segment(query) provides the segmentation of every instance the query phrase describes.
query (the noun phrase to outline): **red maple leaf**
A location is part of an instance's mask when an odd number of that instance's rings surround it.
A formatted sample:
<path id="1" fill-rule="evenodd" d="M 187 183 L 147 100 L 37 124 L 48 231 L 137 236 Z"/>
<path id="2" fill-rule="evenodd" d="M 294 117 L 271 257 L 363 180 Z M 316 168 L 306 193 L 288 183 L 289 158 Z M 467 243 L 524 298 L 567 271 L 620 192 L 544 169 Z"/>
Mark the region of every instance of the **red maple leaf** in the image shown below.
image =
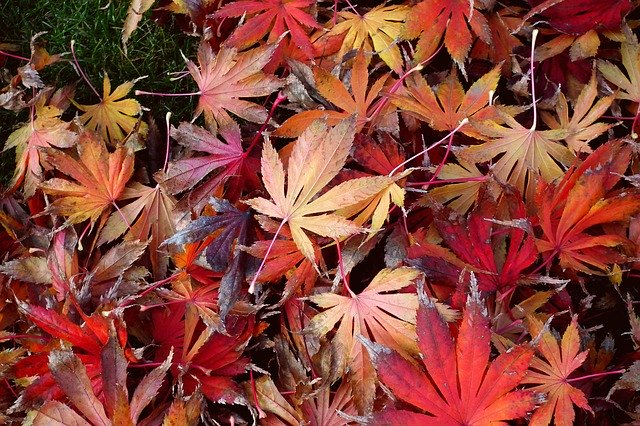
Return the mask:
<path id="1" fill-rule="evenodd" d="M 275 42 L 286 30 L 290 32 L 292 42 L 300 48 L 310 60 L 314 57 L 314 49 L 305 28 L 323 28 L 305 10 L 316 4 L 315 0 L 264 0 L 260 1 L 250 0 L 242 0 L 225 5 L 214 16 L 223 18 L 234 17 L 240 17 L 244 15 L 253 15 L 228 38 L 227 43 L 241 49 L 248 47 L 262 39 L 265 35 L 269 34 L 268 42 Z"/>
<path id="2" fill-rule="evenodd" d="M 380 379 L 397 397 L 422 411 L 418 412 L 388 407 L 381 412 L 374 414 L 374 424 L 449 425 L 482 425 L 498 423 L 523 417 L 534 408 L 539 399 L 536 393 L 526 390 L 513 390 L 524 378 L 533 355 L 533 349 L 526 345 L 517 346 L 490 361 L 490 339 L 489 320 L 473 277 L 457 340 L 452 337 L 448 327 L 439 314 L 434 303 L 422 293 L 417 318 L 418 343 L 422 356 L 424 369 L 410 362 L 398 353 L 378 344 L 364 340 Z"/>
<path id="3" fill-rule="evenodd" d="M 19 309 L 37 326 L 46 333 L 55 338 L 63 340 L 71 345 L 73 351 L 84 364 L 95 394 L 101 394 L 103 385 L 101 356 L 103 348 L 109 339 L 112 319 L 105 317 L 99 310 L 90 316 L 86 316 L 81 310 L 77 310 L 85 322 L 80 326 L 54 310 L 19 302 Z M 32 354 L 22 359 L 14 365 L 14 373 L 16 378 L 21 378 L 37 376 L 37 379 L 26 388 L 14 406 L 15 410 L 30 404 L 37 399 L 56 399 L 61 397 L 63 393 L 49 370 L 48 363 L 50 351 L 57 348 L 57 345 L 37 343 L 31 346 Z M 122 322 L 115 321 L 116 336 L 121 347 L 126 347 L 127 333 Z M 130 349 L 126 349 L 125 353 L 130 361 L 136 360 Z"/>
<path id="4" fill-rule="evenodd" d="M 445 47 L 459 67 L 464 71 L 464 62 L 471 47 L 473 39 L 469 26 L 476 35 L 486 43 L 491 43 L 491 33 L 487 20 L 478 8 L 478 3 L 470 3 L 466 0 L 423 0 L 412 9 L 407 16 L 405 32 L 406 37 L 412 39 L 421 36 L 417 46 L 416 59 L 421 60 L 430 56 L 436 49 L 443 35 Z"/>
<path id="5" fill-rule="evenodd" d="M 173 346 L 175 356 L 170 370 L 174 378 L 181 377 L 186 395 L 191 393 L 200 385 L 202 392 L 210 401 L 232 403 L 243 394 L 233 377 L 244 372 L 249 360 L 243 356 L 243 350 L 251 337 L 254 323 L 252 318 L 229 318 L 226 323 L 226 334 L 214 332 L 202 323 L 198 323 L 193 327 L 186 327 L 186 311 L 184 305 L 169 305 L 168 309 L 160 308 L 152 311 L 153 335 L 156 344 L 160 345 L 155 355 L 156 361 L 160 362 L 166 359 Z"/>
<path id="6" fill-rule="evenodd" d="M 199 213 L 217 188 L 225 184 L 228 179 L 235 176 L 243 176 L 242 183 L 238 182 L 232 190 L 237 193 L 245 186 L 256 188 L 260 187 L 259 181 L 256 174 L 259 169 L 259 159 L 249 156 L 250 150 L 244 151 L 239 127 L 234 123 L 219 128 L 219 137 L 200 127 L 187 123 L 182 123 L 177 129 L 173 129 L 172 136 L 182 145 L 191 150 L 209 154 L 181 159 L 170 163 L 166 173 L 162 172 L 157 173 L 155 177 L 169 193 L 176 194 L 189 190 L 198 185 L 195 189 L 188 192 L 178 204 L 178 210 L 182 212 L 193 210 Z"/>
<path id="7" fill-rule="evenodd" d="M 634 7 L 631 0 L 612 0 L 605 2 L 598 0 L 565 0 L 556 3 L 541 12 L 542 15 L 549 24 L 557 30 L 568 34 L 579 35 L 593 29 L 619 30 L 624 18 Z M 532 6 L 538 6 L 545 2 L 544 0 L 528 0 Z"/>
<path id="8" fill-rule="evenodd" d="M 561 267 L 594 274 L 596 268 L 607 272 L 609 264 L 618 263 L 625 259 L 620 249 L 631 246 L 631 242 L 626 238 L 617 234 L 592 231 L 594 227 L 615 222 L 625 221 L 640 211 L 640 195 L 637 191 L 611 192 L 626 170 L 631 160 L 632 148 L 619 139 L 603 145 L 595 151 L 577 168 L 567 171 L 564 178 L 557 184 L 543 182 L 539 185 L 536 196 L 536 202 L 542 235 L 536 242 L 539 252 L 548 260 L 558 255 Z"/>

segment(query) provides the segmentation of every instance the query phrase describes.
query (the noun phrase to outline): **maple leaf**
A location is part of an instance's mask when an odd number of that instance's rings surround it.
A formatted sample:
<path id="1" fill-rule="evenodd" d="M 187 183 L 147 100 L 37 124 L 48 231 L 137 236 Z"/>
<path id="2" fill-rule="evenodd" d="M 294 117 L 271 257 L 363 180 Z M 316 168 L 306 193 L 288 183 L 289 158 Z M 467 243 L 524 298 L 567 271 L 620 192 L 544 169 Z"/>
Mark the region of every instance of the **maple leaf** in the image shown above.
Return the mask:
<path id="1" fill-rule="evenodd" d="M 284 276 L 286 281 L 282 296 L 275 306 L 279 306 L 287 301 L 293 295 L 299 292 L 302 295 L 308 295 L 316 282 L 318 278 L 318 274 L 312 262 L 303 255 L 299 250 L 295 242 L 290 240 L 275 240 L 274 242 L 262 240 L 254 242 L 251 246 L 245 249 L 248 254 L 258 258 L 265 259 L 265 263 L 263 268 L 257 277 L 256 282 L 267 283 L 276 282 Z M 314 247 L 316 254 L 316 258 L 320 257 L 320 251 L 318 247 Z"/>
<path id="2" fill-rule="evenodd" d="M 531 336 L 539 336 L 538 349 L 543 358 L 537 356 L 533 358 L 530 369 L 522 383 L 537 385 L 529 389 L 531 390 L 546 393 L 548 399 L 534 413 L 530 420 L 531 424 L 549 424 L 553 416 L 555 419 L 555 425 L 572 425 L 575 419 L 574 404 L 581 408 L 593 413 L 583 392 L 569 383 L 569 376 L 582 365 L 588 355 L 588 351 L 580 352 L 580 340 L 577 323 L 577 317 L 573 316 L 571 322 L 565 331 L 560 344 L 556 339 L 551 331 L 545 328 L 543 322 L 532 316 L 527 316 L 527 322 Z"/>
<path id="3" fill-rule="evenodd" d="M 269 34 L 268 42 L 274 42 L 287 31 L 290 33 L 291 39 L 304 53 L 310 59 L 315 58 L 314 49 L 307 33 L 309 32 L 302 27 L 319 29 L 323 28 L 304 9 L 309 8 L 315 4 L 315 0 L 268 0 L 264 1 L 242 0 L 225 5 L 216 12 L 214 16 L 223 18 L 234 17 L 240 17 L 246 14 L 253 15 L 228 38 L 225 42 L 240 49 L 247 48 Z"/>
<path id="4" fill-rule="evenodd" d="M 331 392 L 330 387 L 324 386 L 301 399 L 296 398 L 293 405 L 283 396 L 278 388 L 269 376 L 263 376 L 255 381 L 257 399 L 261 408 L 267 412 L 267 417 L 262 421 L 267 425 L 283 425 L 296 426 L 306 422 L 311 425 L 339 426 L 353 425 L 357 423 L 345 419 L 344 414 L 353 416 L 357 414 L 349 387 L 344 380 L 335 392 Z"/>
<path id="5" fill-rule="evenodd" d="M 267 119 L 268 113 L 265 108 L 256 104 L 239 99 L 264 96 L 271 94 L 281 86 L 280 80 L 273 76 L 267 75 L 261 71 L 269 61 L 278 44 L 273 44 L 238 53 L 236 49 L 225 45 L 221 46 L 219 51 L 215 54 L 207 42 L 201 42 L 198 52 L 198 67 L 191 61 L 187 61 L 187 69 L 198 85 L 200 97 L 195 113 L 195 118 L 204 112 L 205 122 L 214 130 L 219 126 L 223 126 L 235 123 L 228 111 L 250 122 L 262 123 Z"/>
<path id="6" fill-rule="evenodd" d="M 616 85 L 619 88 L 614 96 L 618 99 L 628 100 L 640 105 L 640 76 L 637 70 L 640 62 L 640 45 L 634 35 L 632 36 L 627 36 L 627 40 L 623 42 L 620 49 L 622 58 L 622 64 L 628 74 L 626 75 L 619 68 L 608 61 L 598 60 L 598 68 L 604 78 Z M 640 107 L 638 107 L 636 113 L 636 118 L 632 127 L 636 124 L 638 114 L 640 114 Z M 632 135 L 635 134 L 635 128 L 631 128 Z"/>
<path id="7" fill-rule="evenodd" d="M 40 163 L 39 147 L 49 147 L 68 148 L 74 145 L 78 136 L 70 130 L 70 123 L 63 122 L 60 118 L 62 111 L 53 105 L 45 105 L 46 98 L 42 97 L 36 104 L 31 117 L 31 121 L 10 134 L 4 146 L 3 152 L 15 147 L 16 167 L 7 192 L 10 193 L 14 191 L 24 182 L 22 188 L 25 198 L 33 197 L 37 185 L 43 181 L 43 172 Z"/>
<path id="8" fill-rule="evenodd" d="M 412 8 L 412 10 L 408 13 L 403 35 L 408 39 L 414 39 L 420 36 L 417 46 L 415 60 L 419 61 L 428 58 L 436 49 L 444 33 L 444 44 L 455 62 L 464 73 L 464 63 L 472 43 L 472 37 L 469 26 L 482 41 L 491 44 L 491 32 L 486 19 L 481 12 L 477 3 L 470 3 L 466 0 L 423 0 Z"/>
<path id="9" fill-rule="evenodd" d="M 191 243 L 205 238 L 210 235 L 207 241 L 206 258 L 213 271 L 218 272 L 225 271 L 220 284 L 220 293 L 218 303 L 220 310 L 220 318 L 224 319 L 234 303 L 238 300 L 241 286 L 245 276 L 244 271 L 240 266 L 244 264 L 245 252 L 237 249 L 239 245 L 246 245 L 248 225 L 251 216 L 249 212 L 239 210 L 226 200 L 217 199 L 212 197 L 210 203 L 218 214 L 214 216 L 203 216 L 190 223 L 183 229 L 165 242 L 165 244 L 178 244 Z"/>
<path id="10" fill-rule="evenodd" d="M 377 343 L 364 341 L 381 380 L 396 397 L 423 411 L 418 412 L 388 408 L 382 412 L 374 414 L 374 424 L 466 425 L 482 425 L 498 423 L 523 417 L 539 402 L 538 394 L 529 390 L 512 390 L 523 381 L 533 355 L 533 349 L 527 345 L 520 345 L 490 361 L 490 332 L 486 309 L 479 296 L 478 287 L 471 278 L 471 293 L 468 297 L 457 339 L 453 338 L 446 323 L 439 314 L 434 303 L 421 292 L 417 320 L 418 343 L 424 369 L 413 364 L 396 352 Z"/>
<path id="11" fill-rule="evenodd" d="M 392 96 L 392 102 L 404 112 L 416 118 L 429 124 L 434 130 L 451 132 L 458 126 L 461 120 L 465 118 L 488 119 L 495 114 L 493 108 L 486 108 L 490 101 L 490 93 L 496 90 L 500 75 L 500 67 L 497 66 L 474 82 L 466 93 L 462 85 L 457 78 L 457 74 L 453 69 L 449 74 L 438 86 L 435 94 L 423 76 L 415 72 L 407 78 L 405 90 Z M 459 130 L 468 135 L 474 136 L 473 127 L 466 124 Z"/>
<path id="12" fill-rule="evenodd" d="M 284 168 L 277 152 L 267 140 L 262 151 L 262 178 L 266 189 L 274 201 L 261 198 L 254 198 L 245 202 L 260 213 L 280 219 L 289 226 L 293 239 L 301 252 L 314 263 L 316 259 L 312 242 L 304 231 L 309 231 L 322 236 L 337 239 L 357 233 L 362 232 L 362 228 L 341 216 L 329 212 L 355 204 L 374 195 L 389 185 L 395 179 L 387 176 L 365 177 L 344 182 L 332 188 L 317 198 L 313 199 L 341 170 L 351 149 L 355 128 L 354 120 L 346 120 L 330 129 L 321 121 L 314 122 L 297 140 L 289 158 L 286 191 L 285 196 L 285 177 Z"/>
<path id="13" fill-rule="evenodd" d="M 615 31 L 619 29 L 627 13 L 633 9 L 633 5 L 631 0 L 613 0 L 605 4 L 597 0 L 566 0 L 555 3 L 544 9 L 541 13 L 550 25 L 559 31 L 569 34 L 582 34 L 594 29 L 603 29 Z M 540 6 L 546 1 L 542 0 L 528 0 L 532 6 Z"/>
<path id="14" fill-rule="evenodd" d="M 188 123 L 181 123 L 178 129 L 172 128 L 172 136 L 182 145 L 191 150 L 207 153 L 208 155 L 187 158 L 169 163 L 167 171 L 156 173 L 155 178 L 169 193 L 176 194 L 189 190 L 199 184 L 197 188 L 187 193 L 184 198 L 179 204 L 179 211 L 186 213 L 193 209 L 198 213 L 203 209 L 210 196 L 232 176 L 242 176 L 244 185 L 256 188 L 260 187 L 256 172 L 258 168 L 257 159 L 248 155 L 250 151 L 244 152 L 242 145 L 242 138 L 239 126 L 233 122 L 218 128 L 218 132 L 222 139 L 202 128 Z M 238 182 L 237 188 L 242 188 L 242 184 Z"/>
<path id="15" fill-rule="evenodd" d="M 626 220 L 640 211 L 640 194 L 635 191 L 624 192 L 607 196 L 630 164 L 631 148 L 622 141 L 615 140 L 603 145 L 595 151 L 577 168 L 568 171 L 560 182 L 556 184 L 540 183 L 534 204 L 538 206 L 539 221 L 542 232 L 541 238 L 536 240 L 538 250 L 545 258 L 558 255 L 561 267 L 589 273 L 597 273 L 593 268 L 608 271 L 608 264 L 621 262 L 625 257 L 612 248 L 630 246 L 630 240 L 616 234 L 591 234 L 584 232 L 595 226 Z"/>
<path id="16" fill-rule="evenodd" d="M 462 180 L 461 182 L 455 183 L 450 183 L 434 188 L 430 188 L 428 196 L 447 206 L 460 214 L 465 214 L 477 202 L 482 186 L 486 185 L 486 181 L 480 180 L 476 180 L 485 176 L 475 165 L 458 159 L 458 164 L 450 162 L 443 165 L 437 176 L 439 180 Z"/>
<path id="17" fill-rule="evenodd" d="M 336 323 L 340 324 L 332 340 L 337 352 L 343 354 L 340 364 L 342 370 L 348 367 L 348 375 L 353 391 L 355 405 L 360 413 L 370 412 L 375 394 L 376 376 L 367 352 L 363 350 L 363 345 L 356 340 L 356 336 L 361 335 L 397 349 L 407 356 L 417 353 L 417 348 L 414 341 L 415 331 L 415 314 L 418 303 L 416 295 L 411 293 L 391 293 L 410 285 L 420 276 L 420 272 L 415 269 L 404 267 L 393 270 L 385 268 L 377 274 L 365 290 L 360 293 L 347 296 L 331 293 L 316 294 L 308 299 L 325 310 L 313 317 L 305 332 L 323 336 L 333 329 Z"/>
<path id="18" fill-rule="evenodd" d="M 371 126 L 369 117 L 370 109 L 382 90 L 389 75 L 385 74 L 379 78 L 369 87 L 367 64 L 363 51 L 361 49 L 354 58 L 351 76 L 351 94 L 343 82 L 325 69 L 318 67 L 313 67 L 313 73 L 318 93 L 342 111 L 322 110 L 305 110 L 287 119 L 273 134 L 274 136 L 289 137 L 297 137 L 314 121 L 321 118 L 325 118 L 329 125 L 334 125 L 354 115 L 356 119 L 356 132 L 360 131 L 367 123 Z M 388 114 L 388 108 L 380 113 L 379 117 Z"/>
<path id="19" fill-rule="evenodd" d="M 127 52 L 127 43 L 130 37 L 137 28 L 145 12 L 149 10 L 156 0 L 131 0 L 131 1 L 127 10 L 127 15 L 122 28 L 121 40 L 126 56 Z"/>
<path id="20" fill-rule="evenodd" d="M 347 32 L 338 56 L 342 58 L 349 50 L 357 50 L 364 49 L 366 53 L 375 52 L 390 68 L 398 73 L 402 71 L 403 62 L 399 48 L 396 43 L 400 36 L 409 8 L 401 5 L 381 5 L 373 8 L 363 15 L 349 11 L 342 11 L 338 14 L 343 20 L 334 26 L 329 33 L 335 35 Z"/>
<path id="21" fill-rule="evenodd" d="M 69 350 L 60 350 L 52 351 L 49 357 L 49 368 L 58 384 L 68 398 L 78 410 L 95 425 L 132 425 L 137 424 L 140 415 L 146 406 L 150 404 L 158 392 L 171 363 L 172 353 L 162 364 L 140 380 L 130 401 L 126 384 L 128 363 L 122 348 L 114 336 L 111 336 L 102 351 L 101 356 L 102 363 L 101 367 L 104 380 L 103 394 L 96 395 L 91 385 L 91 380 L 81 359 Z M 78 414 L 67 406 L 54 401 L 50 401 L 38 409 L 34 424 L 47 424 L 46 419 L 39 419 L 38 416 L 49 416 L 56 415 L 74 419 Z M 69 424 L 89 424 L 83 421 Z"/>
<path id="22" fill-rule="evenodd" d="M 511 116 L 497 109 L 498 117 L 505 122 L 505 126 L 500 125 L 494 121 L 490 120 L 473 124 L 479 132 L 490 140 L 482 144 L 466 147 L 458 153 L 458 157 L 467 162 L 474 163 L 489 161 L 501 155 L 492 167 L 493 174 L 501 181 L 510 183 L 514 186 L 530 200 L 533 195 L 535 177 L 539 174 L 545 182 L 549 182 L 563 175 L 563 170 L 557 163 L 568 166 L 574 161 L 575 157 L 567 147 L 558 142 L 568 136 L 568 130 L 564 129 L 546 130 L 537 130 L 535 124 L 530 128 L 526 128 L 519 123 Z"/>
<path id="23" fill-rule="evenodd" d="M 78 311 L 84 321 L 82 326 L 77 325 L 65 316 L 60 314 L 54 310 L 24 303 L 19 301 L 18 308 L 37 326 L 43 331 L 54 337 L 68 342 L 75 354 L 79 357 L 90 380 L 95 394 L 101 394 L 103 387 L 101 352 L 115 329 L 115 337 L 121 347 L 126 347 L 127 333 L 121 321 L 107 318 L 99 310 L 90 316 L 86 316 L 82 311 Z M 52 399 L 60 397 L 63 389 L 59 386 L 47 365 L 48 355 L 55 346 L 42 344 L 31 347 L 33 353 L 14 364 L 14 375 L 20 378 L 37 376 L 37 379 L 26 388 L 15 403 L 12 409 L 17 410 L 31 403 L 37 398 Z M 126 358 L 131 361 L 137 360 L 128 348 L 125 352 Z"/>
<path id="24" fill-rule="evenodd" d="M 584 86 L 575 103 L 573 116 L 569 119 L 569 109 L 566 98 L 562 92 L 559 93 L 556 104 L 556 109 L 557 119 L 549 113 L 545 111 L 541 112 L 541 117 L 550 129 L 564 129 L 568 130 L 568 135 L 564 138 L 568 146 L 574 153 L 587 152 L 593 152 L 588 143 L 613 126 L 611 124 L 603 123 L 593 123 L 599 118 L 608 110 L 615 96 L 611 95 L 598 100 L 595 105 L 592 105 L 597 95 L 597 81 L 594 71 L 588 84 Z"/>
<path id="25" fill-rule="evenodd" d="M 403 167 L 396 169 L 405 159 L 402 148 L 388 133 L 384 133 L 381 142 L 377 143 L 373 138 L 360 134 L 355 135 L 356 145 L 352 156 L 357 162 L 373 172 L 383 175 L 388 175 L 397 171 L 399 175 L 403 174 Z M 404 208 L 404 191 L 397 183 L 393 182 L 386 188 L 375 195 L 352 206 L 338 210 L 337 214 L 347 217 L 357 216 L 352 220 L 358 225 L 362 225 L 371 219 L 371 231 L 375 232 L 382 228 L 387 218 L 391 202 L 400 208 Z"/>
<path id="26" fill-rule="evenodd" d="M 128 230 L 125 239 L 147 241 L 149 238 L 149 255 L 155 279 L 161 279 L 166 272 L 168 264 L 168 257 L 160 251 L 160 244 L 175 233 L 176 222 L 173 212 L 175 205 L 175 199 L 164 192 L 160 186 L 150 187 L 135 182 L 124 189 L 119 200 L 134 200 L 111 215 L 104 226 L 97 243 L 99 245 L 112 241 Z"/>
<path id="27" fill-rule="evenodd" d="M 509 5 L 490 14 L 487 18 L 489 28 L 491 33 L 490 38 L 491 42 L 488 43 L 481 39 L 476 40 L 471 51 L 471 56 L 476 59 L 488 59 L 495 64 L 502 64 L 501 69 L 504 76 L 511 76 L 511 64 L 510 64 L 512 52 L 523 45 L 519 38 L 515 34 L 518 28 L 522 23 L 522 10 L 514 5 Z"/>
<path id="28" fill-rule="evenodd" d="M 187 327 L 190 323 L 185 320 L 187 312 L 183 305 L 171 305 L 164 309 L 154 309 L 152 313 L 153 323 L 153 337 L 159 347 L 155 354 L 156 360 L 165 360 L 174 347 L 175 358 L 170 369 L 171 374 L 175 377 L 182 377 L 184 389 L 187 394 L 193 392 L 197 387 L 201 387 L 202 393 L 212 402 L 238 403 L 243 400 L 240 389 L 232 377 L 243 373 L 249 360 L 243 356 L 243 351 L 252 335 L 254 320 L 250 318 L 235 318 L 227 321 L 226 335 L 197 323 Z"/>
<path id="29" fill-rule="evenodd" d="M 432 202 L 430 204 L 434 217 L 434 224 L 444 242 L 457 257 L 452 257 L 449 251 L 444 251 L 442 247 L 421 239 L 409 248 L 408 255 L 411 264 L 418 267 L 425 272 L 426 276 L 434 281 L 446 281 L 452 286 L 457 286 L 461 272 L 466 268 L 475 271 L 480 291 L 505 291 L 518 284 L 524 270 L 531 266 L 537 260 L 537 251 L 534 240 L 523 228 L 511 227 L 504 233 L 496 232 L 493 219 L 502 217 L 515 222 L 526 221 L 525 207 L 520 198 L 514 194 L 504 193 L 501 199 L 494 199 L 488 191 L 482 190 L 476 207 L 466 218 L 452 213 L 449 209 Z M 500 211 L 505 204 L 507 212 Z"/>
<path id="30" fill-rule="evenodd" d="M 142 112 L 140 104 L 135 99 L 124 99 L 133 87 L 134 82 L 126 82 L 120 85 L 111 93 L 111 84 L 106 72 L 103 79 L 103 95 L 99 104 L 91 105 L 82 105 L 72 101 L 77 108 L 84 112 L 80 117 L 81 122 L 90 130 L 99 132 L 104 140 L 110 142 L 113 146 L 119 141 L 123 140 L 125 136 L 133 131 L 139 119 L 134 117 Z"/>
<path id="31" fill-rule="evenodd" d="M 51 178 L 39 186 L 46 194 L 60 196 L 48 206 L 47 212 L 55 214 L 59 214 L 67 217 L 67 223 L 72 224 L 78 223 L 88 219 L 93 223 L 109 208 L 115 206 L 115 202 L 122 196 L 126 183 L 133 174 L 134 160 L 133 156 L 129 149 L 121 146 L 112 153 L 108 152 L 103 141 L 98 139 L 93 132 L 86 131 L 81 134 L 77 144 L 78 160 L 59 150 L 52 148 L 44 148 L 40 151 L 44 161 L 75 180 L 77 184 L 61 178 Z"/>

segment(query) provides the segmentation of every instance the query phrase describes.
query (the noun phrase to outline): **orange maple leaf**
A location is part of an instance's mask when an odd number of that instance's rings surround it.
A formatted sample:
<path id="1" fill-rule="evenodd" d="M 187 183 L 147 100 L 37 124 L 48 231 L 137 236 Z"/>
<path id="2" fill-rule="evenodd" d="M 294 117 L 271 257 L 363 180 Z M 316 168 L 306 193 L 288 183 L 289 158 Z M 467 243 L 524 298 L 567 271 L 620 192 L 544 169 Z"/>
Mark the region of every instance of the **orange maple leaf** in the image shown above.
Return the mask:
<path id="1" fill-rule="evenodd" d="M 404 112 L 426 123 L 436 131 L 453 131 L 463 118 L 489 119 L 495 115 L 494 108 L 486 108 L 490 101 L 490 93 L 496 90 L 500 74 L 500 67 L 498 66 L 477 80 L 473 84 L 466 93 L 457 76 L 457 72 L 453 69 L 442 83 L 438 85 L 435 94 L 423 76 L 415 72 L 407 78 L 406 88 L 397 95 L 392 96 L 392 102 Z M 471 136 L 476 134 L 471 125 L 466 125 L 461 128 L 462 132 Z"/>
<path id="2" fill-rule="evenodd" d="M 117 148 L 115 152 L 109 153 L 106 148 L 104 141 L 100 140 L 93 132 L 86 131 L 81 134 L 77 144 L 78 160 L 58 149 L 50 148 L 40 149 L 45 161 L 56 169 L 74 179 L 76 183 L 60 178 L 53 178 L 48 180 L 40 185 L 45 193 L 60 197 L 53 201 L 47 209 L 49 213 L 62 215 L 67 217 L 67 223 L 72 224 L 78 223 L 88 219 L 92 222 L 96 221 L 100 215 L 109 210 L 122 195 L 126 184 L 133 173 L 134 163 L 134 157 L 128 148 L 122 146 Z"/>
<path id="3" fill-rule="evenodd" d="M 585 231 L 595 226 L 621 221 L 625 221 L 640 211 L 640 192 L 630 191 L 607 196 L 630 164 L 631 148 L 622 141 L 616 140 L 603 145 L 595 151 L 577 168 L 568 171 L 560 182 L 556 184 L 539 183 L 535 203 L 538 207 L 540 224 L 543 234 L 536 242 L 539 252 L 546 258 L 559 256 L 561 267 L 589 273 L 596 273 L 595 268 L 607 271 L 609 264 L 621 262 L 625 257 L 613 248 L 630 246 L 631 242 L 626 238 L 616 234 L 590 234 Z"/>
<path id="4" fill-rule="evenodd" d="M 543 322 L 529 315 L 527 319 L 530 334 L 534 337 L 540 335 L 538 349 L 544 358 L 534 357 L 529 370 L 522 383 L 533 384 L 537 385 L 529 389 L 547 394 L 547 401 L 534 412 L 533 416 L 530 420 L 531 424 L 550 424 L 553 415 L 555 419 L 556 426 L 572 425 L 575 418 L 573 404 L 592 412 L 583 391 L 572 386 L 568 381 L 569 376 L 584 363 L 589 351 L 580 352 L 580 341 L 577 324 L 577 316 L 573 317 L 563 336 L 560 345 L 549 329 L 545 330 Z"/>
<path id="5" fill-rule="evenodd" d="M 393 270 L 385 268 L 377 274 L 365 290 L 358 294 L 351 294 L 347 296 L 331 293 L 320 294 L 309 298 L 315 304 L 326 310 L 314 316 L 305 332 L 323 336 L 333 329 L 336 323 L 340 324 L 331 342 L 336 348 L 336 353 L 342 354 L 340 369 L 348 368 L 348 376 L 352 386 L 355 404 L 361 413 L 370 412 L 375 394 L 376 374 L 368 355 L 361 342 L 357 341 L 356 336 L 361 335 L 371 340 L 384 344 L 402 352 L 406 356 L 416 355 L 418 351 L 415 341 L 415 316 L 418 305 L 417 296 L 413 293 L 396 293 L 394 292 L 412 284 L 421 274 L 417 269 L 404 267 Z"/>
<path id="6" fill-rule="evenodd" d="M 345 84 L 332 74 L 321 67 L 314 67 L 313 72 L 318 93 L 337 107 L 341 111 L 327 110 L 305 110 L 287 119 L 273 134 L 274 136 L 291 137 L 299 136 L 313 121 L 324 117 L 329 125 L 333 125 L 353 115 L 356 117 L 356 131 L 358 132 L 369 123 L 368 113 L 370 108 L 378 97 L 384 86 L 389 74 L 385 74 L 379 78 L 369 87 L 367 64 L 363 51 L 359 51 L 354 60 L 351 76 L 351 94 Z M 378 117 L 382 116 L 388 111 L 388 107 L 385 112 L 380 113 Z"/>

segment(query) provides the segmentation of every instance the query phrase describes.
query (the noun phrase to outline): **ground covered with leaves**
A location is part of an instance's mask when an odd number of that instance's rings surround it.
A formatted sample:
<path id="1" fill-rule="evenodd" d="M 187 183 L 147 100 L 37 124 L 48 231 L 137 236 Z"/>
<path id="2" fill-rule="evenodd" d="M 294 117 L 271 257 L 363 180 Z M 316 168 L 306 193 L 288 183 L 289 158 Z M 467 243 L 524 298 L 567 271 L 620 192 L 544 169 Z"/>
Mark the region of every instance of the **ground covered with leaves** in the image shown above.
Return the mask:
<path id="1" fill-rule="evenodd" d="M 345 0 L 133 0 L 105 4 L 95 1 L 61 3 L 56 11 L 22 1 L 0 11 L 19 24 L 0 36 L 3 161 L 6 176 L 0 195 L 0 422 L 42 425 L 184 425 L 188 424 L 343 425 L 632 424 L 640 421 L 640 280 L 640 45 L 637 38 L 640 8 L 636 0 L 480 0 L 349 1 Z"/>

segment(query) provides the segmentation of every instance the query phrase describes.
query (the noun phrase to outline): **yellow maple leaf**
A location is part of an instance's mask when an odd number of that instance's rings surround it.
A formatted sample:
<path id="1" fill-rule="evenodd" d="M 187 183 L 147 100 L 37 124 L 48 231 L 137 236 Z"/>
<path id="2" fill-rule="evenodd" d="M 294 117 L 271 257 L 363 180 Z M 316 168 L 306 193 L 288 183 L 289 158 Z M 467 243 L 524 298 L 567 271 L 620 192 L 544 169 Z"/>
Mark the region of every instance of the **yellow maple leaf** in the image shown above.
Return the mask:
<path id="1" fill-rule="evenodd" d="M 103 81 L 103 91 L 104 95 L 98 104 L 90 105 L 82 105 L 74 102 L 74 105 L 84 113 L 80 118 L 83 124 L 90 130 L 99 132 L 105 141 L 109 141 L 114 144 L 122 139 L 135 128 L 138 120 L 135 116 L 141 113 L 141 107 L 137 100 L 131 99 L 124 99 L 133 87 L 134 82 L 126 82 L 120 85 L 111 93 L 111 84 L 107 74 L 105 73 Z"/>
<path id="2" fill-rule="evenodd" d="M 335 35 L 347 32 L 338 56 L 342 57 L 349 50 L 362 48 L 367 52 L 376 52 L 385 63 L 396 72 L 401 72 L 403 63 L 400 51 L 395 41 L 398 40 L 409 8 L 405 6 L 393 5 L 389 6 L 378 6 L 363 15 L 347 11 L 340 12 L 339 16 L 344 19 L 333 27 L 329 34 Z"/>
<path id="3" fill-rule="evenodd" d="M 343 217 L 331 212 L 355 204 L 372 196 L 389 186 L 396 178 L 385 176 L 373 176 L 349 180 L 334 187 L 317 198 L 313 199 L 339 172 L 344 165 L 352 145 L 355 131 L 355 121 L 350 118 L 331 128 L 322 121 L 316 121 L 298 138 L 288 162 L 287 184 L 285 194 L 285 174 L 283 164 L 277 152 L 268 141 L 264 144 L 261 170 L 264 184 L 273 201 L 262 198 L 255 198 L 245 202 L 260 213 L 280 219 L 289 226 L 294 241 L 302 254 L 315 263 L 314 246 L 304 230 L 326 237 L 338 239 L 363 231 L 361 227 Z"/>

